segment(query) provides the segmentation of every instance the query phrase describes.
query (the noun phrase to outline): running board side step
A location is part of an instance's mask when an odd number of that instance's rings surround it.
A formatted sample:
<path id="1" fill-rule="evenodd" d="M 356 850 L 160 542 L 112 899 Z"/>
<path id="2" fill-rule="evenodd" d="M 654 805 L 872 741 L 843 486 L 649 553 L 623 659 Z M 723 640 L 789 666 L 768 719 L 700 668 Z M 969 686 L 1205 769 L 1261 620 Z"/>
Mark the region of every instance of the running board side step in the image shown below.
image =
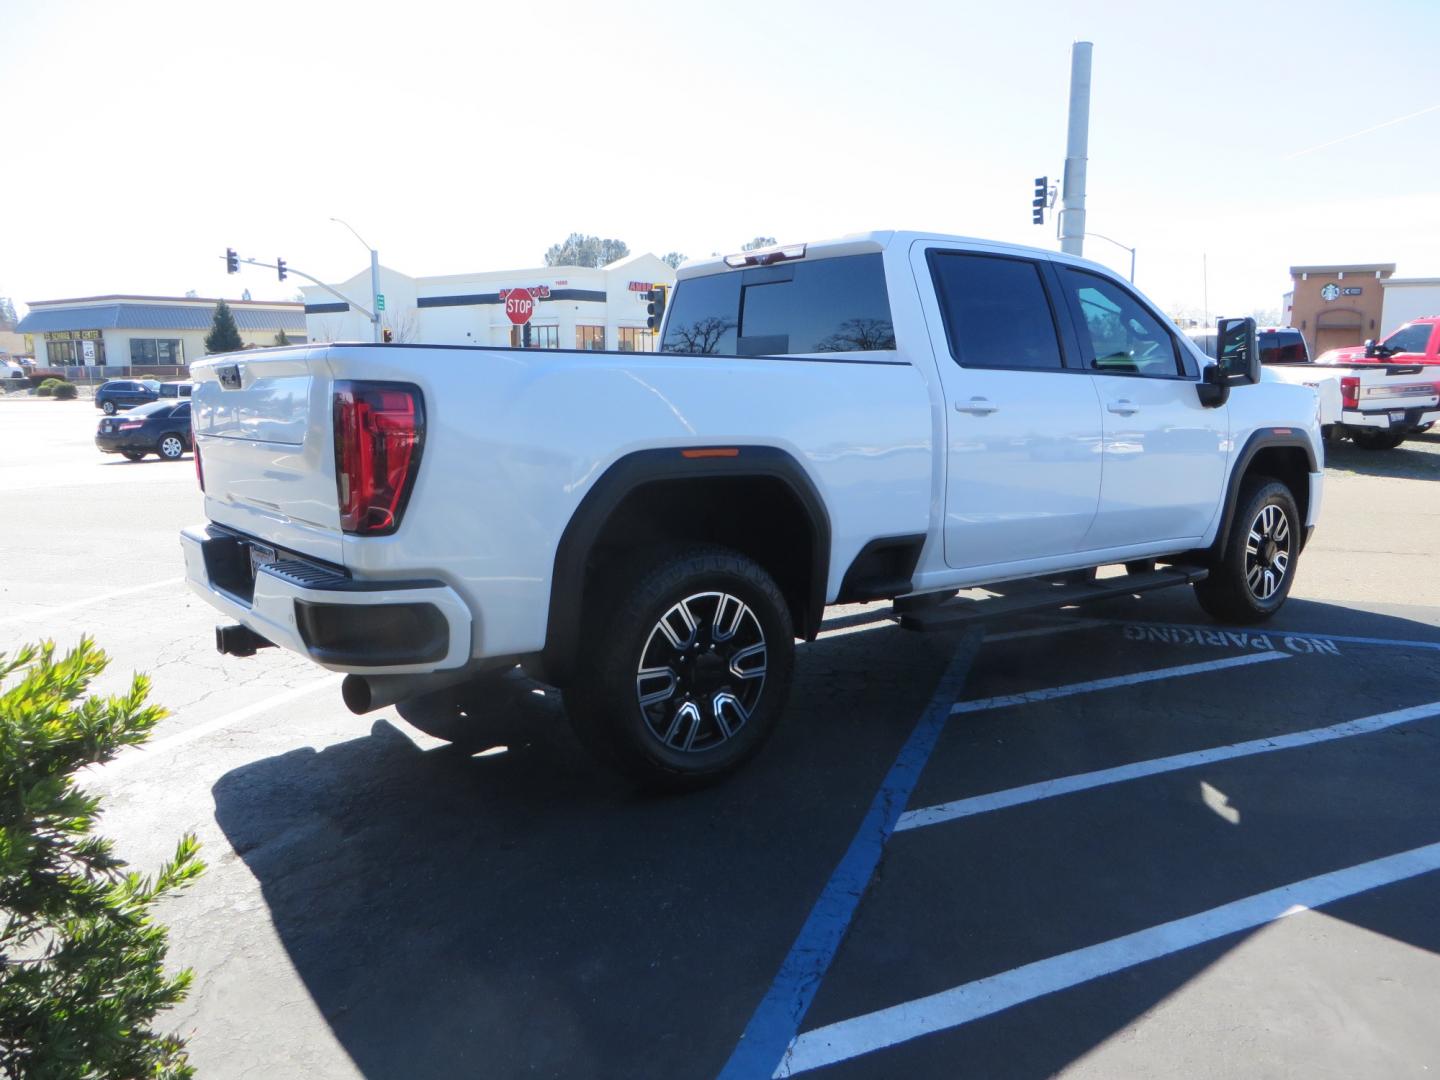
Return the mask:
<path id="1" fill-rule="evenodd" d="M 1052 578 L 1025 579 L 988 586 L 985 590 L 999 595 L 976 599 L 958 597 L 937 605 L 906 611 L 897 611 L 895 617 L 902 628 L 920 633 L 973 625 L 989 619 L 1044 611 L 1198 582 L 1209 576 L 1209 568 L 1194 566 L 1174 566 L 1080 583 L 1068 583 Z"/>

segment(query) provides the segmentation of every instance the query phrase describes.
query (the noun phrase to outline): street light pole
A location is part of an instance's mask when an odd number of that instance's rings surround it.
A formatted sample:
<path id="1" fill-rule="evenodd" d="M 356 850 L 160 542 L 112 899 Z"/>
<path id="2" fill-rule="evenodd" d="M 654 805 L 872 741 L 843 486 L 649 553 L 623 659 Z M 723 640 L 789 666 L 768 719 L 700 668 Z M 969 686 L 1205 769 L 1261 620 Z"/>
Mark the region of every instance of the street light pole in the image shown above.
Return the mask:
<path id="1" fill-rule="evenodd" d="M 349 223 L 333 216 L 330 221 L 344 225 L 369 251 L 371 272 L 371 306 L 372 340 L 377 343 L 381 341 L 382 337 L 379 298 L 380 297 L 378 251 L 370 246 Z"/>
<path id="2" fill-rule="evenodd" d="M 1111 243 L 1129 252 L 1131 261 L 1129 279 L 1133 285 L 1135 278 L 1135 265 L 1136 249 L 1113 239 L 1107 236 L 1087 231 L 1083 235 L 1101 239 Z"/>

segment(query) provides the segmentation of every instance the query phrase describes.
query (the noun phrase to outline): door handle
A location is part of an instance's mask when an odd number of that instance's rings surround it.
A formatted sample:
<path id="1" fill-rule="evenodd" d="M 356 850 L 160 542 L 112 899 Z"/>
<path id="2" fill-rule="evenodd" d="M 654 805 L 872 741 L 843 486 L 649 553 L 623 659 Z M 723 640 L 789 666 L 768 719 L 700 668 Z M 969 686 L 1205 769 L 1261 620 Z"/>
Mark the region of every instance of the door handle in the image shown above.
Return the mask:
<path id="1" fill-rule="evenodd" d="M 1140 407 L 1127 399 L 1120 399 L 1112 402 L 1107 405 L 1108 411 L 1123 416 L 1128 416 L 1136 413 Z"/>
<path id="2" fill-rule="evenodd" d="M 955 410 L 978 416 L 987 415 L 996 411 L 999 408 L 984 397 L 972 397 L 967 403 L 955 401 Z"/>

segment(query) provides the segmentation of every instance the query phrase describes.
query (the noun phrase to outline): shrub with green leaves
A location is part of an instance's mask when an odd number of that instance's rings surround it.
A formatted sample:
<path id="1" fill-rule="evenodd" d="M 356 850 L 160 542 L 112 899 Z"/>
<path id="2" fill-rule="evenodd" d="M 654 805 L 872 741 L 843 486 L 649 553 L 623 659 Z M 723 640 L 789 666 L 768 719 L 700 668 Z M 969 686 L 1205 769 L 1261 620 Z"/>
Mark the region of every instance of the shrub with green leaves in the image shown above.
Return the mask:
<path id="1" fill-rule="evenodd" d="M 43 397 L 51 397 L 54 393 L 54 387 L 43 383 L 35 390 L 36 396 Z"/>
<path id="2" fill-rule="evenodd" d="M 40 384 L 41 389 L 47 387 L 53 389 L 58 386 L 67 384 L 66 380 L 52 376 L 44 378 Z"/>
<path id="3" fill-rule="evenodd" d="M 72 400 L 76 398 L 78 393 L 77 387 L 73 384 L 68 382 L 63 382 L 53 388 L 54 397 L 58 400 Z"/>
<path id="4" fill-rule="evenodd" d="M 27 1080 L 177 1078 L 193 1076 L 181 1039 L 152 1030 L 156 1013 L 182 1000 L 191 982 L 191 971 L 166 974 L 167 931 L 149 913 L 157 900 L 193 881 L 203 870 L 194 835 L 181 838 L 174 855 L 153 878 L 128 870 L 108 840 L 93 833 L 101 805 L 76 785 L 75 772 L 88 764 L 108 762 L 123 748 L 142 744 L 165 711 L 147 703 L 149 679 L 136 674 L 127 693 L 109 697 L 85 696 L 90 682 L 105 669 L 109 659 L 86 637 L 60 659 L 52 642 L 23 647 L 13 656 L 0 655 L 0 1075 Z"/>

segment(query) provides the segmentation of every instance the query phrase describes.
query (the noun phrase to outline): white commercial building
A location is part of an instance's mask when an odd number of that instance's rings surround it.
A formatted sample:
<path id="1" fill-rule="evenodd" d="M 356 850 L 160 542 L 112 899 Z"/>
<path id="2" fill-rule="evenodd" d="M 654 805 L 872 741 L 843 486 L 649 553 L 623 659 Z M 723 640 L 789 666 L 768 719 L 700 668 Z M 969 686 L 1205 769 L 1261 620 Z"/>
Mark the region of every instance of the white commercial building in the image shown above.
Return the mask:
<path id="1" fill-rule="evenodd" d="M 646 328 L 647 304 L 643 294 L 656 285 L 674 286 L 675 270 L 652 254 L 636 254 L 598 268 L 559 266 L 414 278 L 382 266 L 379 271 L 379 291 L 383 297 L 382 326 L 391 330 L 393 341 L 459 345 L 522 346 L 524 333 L 506 315 L 505 296 L 513 289 L 529 289 L 537 301 L 530 322 L 530 347 L 593 350 L 654 351 L 654 335 Z M 304 287 L 307 336 L 311 342 L 372 340 L 372 325 L 365 315 L 319 286 Z M 369 269 L 332 287 L 359 304 L 366 304 L 372 284 Z"/>
<path id="2" fill-rule="evenodd" d="M 1376 340 L 1386 337 L 1403 324 L 1418 317 L 1440 315 L 1440 278 L 1430 277 L 1426 278 L 1389 278 L 1381 282 L 1383 300 L 1380 332 Z"/>

